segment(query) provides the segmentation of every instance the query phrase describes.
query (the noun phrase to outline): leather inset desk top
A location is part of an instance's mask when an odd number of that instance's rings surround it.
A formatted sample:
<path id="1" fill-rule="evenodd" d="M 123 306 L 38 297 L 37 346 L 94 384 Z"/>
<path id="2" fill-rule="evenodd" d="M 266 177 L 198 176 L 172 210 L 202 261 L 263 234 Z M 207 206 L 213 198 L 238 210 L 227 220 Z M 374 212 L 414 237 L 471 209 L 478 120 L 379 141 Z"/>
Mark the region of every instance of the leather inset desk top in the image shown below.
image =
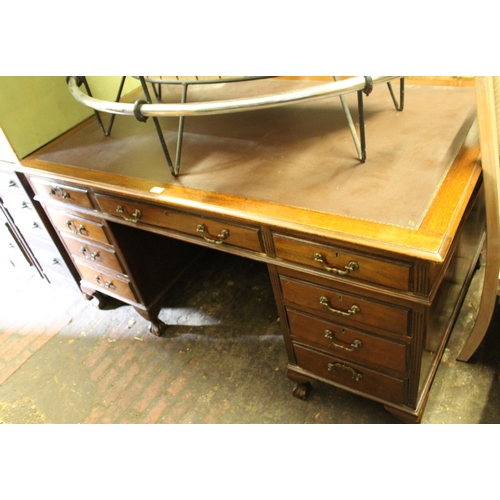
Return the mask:
<path id="1" fill-rule="evenodd" d="M 110 138 L 104 137 L 97 123 L 92 123 L 36 156 L 43 161 L 149 180 L 160 186 L 174 185 L 289 206 L 410 229 L 418 228 L 446 173 L 473 121 L 475 113 L 475 88 L 420 86 L 406 86 L 404 112 L 396 111 L 387 86 L 377 86 L 365 100 L 367 162 L 360 164 L 338 97 L 262 110 L 212 116 L 186 118 L 179 178 L 171 177 L 152 119 L 143 124 L 130 117 L 117 116 Z M 236 84 L 219 84 L 205 88 L 200 86 L 190 87 L 187 100 L 212 100 L 232 97 L 236 91 L 244 95 L 269 93 L 316 83 L 308 82 L 263 80 Z M 161 118 L 161 123 L 171 156 L 175 156 L 178 118 Z M 357 121 L 356 93 L 347 97 L 353 117 Z M 397 94 L 399 89 L 396 81 L 394 86 Z"/>

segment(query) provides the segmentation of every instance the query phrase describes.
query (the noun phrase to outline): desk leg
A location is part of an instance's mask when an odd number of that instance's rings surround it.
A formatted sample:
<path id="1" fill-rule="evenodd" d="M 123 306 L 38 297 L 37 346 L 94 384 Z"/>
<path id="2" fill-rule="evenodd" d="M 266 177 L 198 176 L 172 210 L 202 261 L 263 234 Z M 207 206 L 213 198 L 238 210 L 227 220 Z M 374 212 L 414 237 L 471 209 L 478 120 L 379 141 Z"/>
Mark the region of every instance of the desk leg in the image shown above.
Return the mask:
<path id="1" fill-rule="evenodd" d="M 286 374 L 287 378 L 296 383 L 292 391 L 292 395 L 302 400 L 306 400 L 312 388 L 309 377 L 304 376 L 292 370 L 288 369 Z"/>
<path id="2" fill-rule="evenodd" d="M 158 337 L 162 335 L 168 326 L 162 321 L 157 317 L 161 309 L 161 301 L 160 303 L 146 310 L 136 307 L 133 308 L 144 318 L 150 322 L 149 331 Z"/>
<path id="3" fill-rule="evenodd" d="M 148 328 L 150 332 L 159 337 L 163 334 L 167 327 L 168 326 L 157 317 L 162 307 L 162 301 L 158 300 L 155 304 L 146 309 L 137 306 L 133 306 L 137 313 L 151 323 Z M 90 301 L 93 306 L 103 310 L 110 299 L 104 294 L 91 288 L 81 284 L 80 287 L 84 298 Z"/>

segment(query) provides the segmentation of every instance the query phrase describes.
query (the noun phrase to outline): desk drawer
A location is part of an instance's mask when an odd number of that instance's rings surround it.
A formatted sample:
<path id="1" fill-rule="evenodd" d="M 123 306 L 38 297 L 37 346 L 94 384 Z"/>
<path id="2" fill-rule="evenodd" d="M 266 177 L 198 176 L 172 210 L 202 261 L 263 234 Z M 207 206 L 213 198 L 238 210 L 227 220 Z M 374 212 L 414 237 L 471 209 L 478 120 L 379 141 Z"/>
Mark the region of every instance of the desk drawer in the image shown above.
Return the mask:
<path id="1" fill-rule="evenodd" d="M 347 293 L 286 277 L 281 275 L 280 281 L 283 298 L 286 304 L 298 306 L 314 314 L 318 313 L 324 317 L 348 326 L 353 325 L 384 331 L 403 336 L 409 335 L 410 317 L 411 309 L 392 305 L 361 296 Z"/>
<path id="2" fill-rule="evenodd" d="M 89 261 L 89 263 L 96 264 L 112 269 L 123 274 L 123 270 L 117 258 L 115 251 L 110 248 L 106 249 L 100 246 L 92 244 L 93 243 L 83 240 L 81 240 L 67 234 L 61 234 L 69 250 L 74 257 Z"/>
<path id="3" fill-rule="evenodd" d="M 24 191 L 17 189 L 15 190 L 7 189 L 0 192 L 0 197 L 2 198 L 4 206 L 8 208 L 12 212 L 24 211 L 29 210 L 34 210 L 34 208 L 29 197 L 28 197 Z"/>
<path id="4" fill-rule="evenodd" d="M 89 267 L 84 263 L 75 259 L 75 262 L 84 280 L 96 289 L 101 291 L 106 294 L 110 294 L 128 301 L 136 302 L 137 300 L 129 282 L 124 277 L 120 277 Z"/>
<path id="5" fill-rule="evenodd" d="M 23 232 L 29 232 L 43 237 L 43 236 L 48 238 L 44 224 L 40 218 L 30 198 L 26 195 L 24 191 L 8 191 L 1 194 L 5 208 L 6 208 L 14 220 L 17 227 Z"/>
<path id="6" fill-rule="evenodd" d="M 384 375 L 331 356 L 300 346 L 295 345 L 294 350 L 298 366 L 318 376 L 354 390 L 368 395 L 398 404 L 405 404 L 405 381 Z"/>
<path id="7" fill-rule="evenodd" d="M 57 227 L 61 234 L 73 234 L 79 237 L 86 238 L 109 245 L 109 241 L 104 229 L 102 222 L 99 218 L 95 218 L 86 215 L 84 219 L 81 215 L 70 212 L 64 212 L 51 207 L 46 207 L 47 212 L 53 223 Z"/>
<path id="8" fill-rule="evenodd" d="M 30 235 L 25 238 L 33 251 L 45 274 L 50 277 L 55 274 L 63 276 L 71 280 L 72 276 L 57 248 L 51 240 L 43 239 Z"/>
<path id="9" fill-rule="evenodd" d="M 28 233 L 36 235 L 40 237 L 49 238 L 47 231 L 44 224 L 32 206 L 30 211 L 27 207 L 26 210 L 14 212 L 9 208 L 9 212 L 13 217 L 15 221 L 16 226 L 20 229 L 23 234 Z"/>
<path id="10" fill-rule="evenodd" d="M 21 194 L 24 195 L 25 193 L 23 186 L 14 172 L 9 172 L 0 170 L 0 197 L 2 192 L 3 194 L 10 192 Z"/>
<path id="11" fill-rule="evenodd" d="M 307 266 L 321 271 L 331 276 L 341 276 L 347 279 L 357 280 L 405 291 L 410 290 L 411 266 L 410 264 L 387 261 L 352 252 L 348 252 L 342 249 L 305 240 L 274 234 L 273 237 L 277 258 Z"/>
<path id="12" fill-rule="evenodd" d="M 349 328 L 342 327 L 330 322 L 294 311 L 289 309 L 287 312 L 292 340 L 324 351 L 338 357 L 379 370 L 397 372 L 401 377 L 405 375 L 407 368 L 407 348 L 404 344 L 394 342 Z"/>
<path id="13" fill-rule="evenodd" d="M 174 211 L 167 208 L 135 202 L 127 201 L 112 197 L 96 194 L 96 199 L 103 213 L 121 218 L 128 222 L 153 225 L 195 236 L 214 245 L 223 245 L 234 246 L 257 252 L 263 251 L 258 228 L 254 228 L 216 220 Z"/>
<path id="14" fill-rule="evenodd" d="M 75 205 L 80 207 L 93 209 L 93 205 L 89 196 L 88 190 L 51 181 L 52 180 L 37 178 L 30 178 L 30 181 L 34 190 L 38 196 L 47 200 L 61 202 L 70 205 Z"/>

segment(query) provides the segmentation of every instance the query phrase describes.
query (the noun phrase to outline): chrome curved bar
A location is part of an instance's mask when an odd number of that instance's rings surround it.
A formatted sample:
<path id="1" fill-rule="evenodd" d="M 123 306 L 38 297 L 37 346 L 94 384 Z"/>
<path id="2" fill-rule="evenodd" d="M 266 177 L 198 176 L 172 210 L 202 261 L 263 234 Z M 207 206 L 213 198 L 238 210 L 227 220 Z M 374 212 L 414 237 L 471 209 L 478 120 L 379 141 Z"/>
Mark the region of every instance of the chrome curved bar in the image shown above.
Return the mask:
<path id="1" fill-rule="evenodd" d="M 132 103 L 120 102 L 120 98 L 126 76 L 122 78 L 117 97 L 113 102 L 93 98 L 86 78 L 71 76 L 66 79 L 70 92 L 77 101 L 93 110 L 105 136 L 109 135 L 116 115 L 134 116 L 140 122 L 152 117 L 167 162 L 173 176 L 179 175 L 184 123 L 185 116 L 199 116 L 231 113 L 275 107 L 283 105 L 339 96 L 341 101 L 360 161 L 364 162 L 366 158 L 363 109 L 363 94 L 369 94 L 374 86 L 387 83 L 396 107 L 400 112 L 403 108 L 404 86 L 404 77 L 391 76 L 361 77 L 351 77 L 345 80 L 339 80 L 334 76 L 334 81 L 326 84 L 316 85 L 303 89 L 257 96 L 205 102 L 186 102 L 187 86 L 196 83 L 202 83 L 202 81 L 180 80 L 175 83 L 182 83 L 183 90 L 181 103 L 152 103 L 146 83 L 152 84 L 158 98 L 161 98 L 161 85 L 171 83 L 164 80 L 155 80 L 155 77 L 139 77 L 146 99 Z M 172 161 L 158 118 L 167 116 L 179 117 L 179 123 L 175 164 Z M 343 94 L 357 92 L 361 141 L 358 139 L 354 124 Z M 398 104 L 390 82 L 395 79 L 400 79 L 400 101 Z M 111 114 L 109 128 L 105 129 L 100 116 L 100 112 Z M 263 79 L 272 77 L 253 76 L 255 77 L 236 77 L 234 81 Z M 79 89 L 83 82 L 88 94 L 86 94 Z M 204 83 L 215 83 L 214 80 L 203 80 Z M 231 77 L 221 77 L 230 81 Z M 156 84 L 159 88 L 155 89 Z"/>
<path id="2" fill-rule="evenodd" d="M 299 102 L 315 100 L 342 95 L 358 91 L 363 91 L 366 87 L 366 78 L 361 76 L 346 79 L 292 91 L 245 98 L 231 99 L 221 101 L 182 103 L 145 103 L 140 106 L 140 114 L 144 117 L 181 116 L 198 116 L 230 113 L 274 107 Z M 100 100 L 89 96 L 80 90 L 77 77 L 71 75 L 68 79 L 68 86 L 71 93 L 76 100 L 82 104 L 97 111 L 120 115 L 134 116 L 135 104 Z M 373 86 L 379 85 L 401 77 L 395 76 L 373 76 Z"/>

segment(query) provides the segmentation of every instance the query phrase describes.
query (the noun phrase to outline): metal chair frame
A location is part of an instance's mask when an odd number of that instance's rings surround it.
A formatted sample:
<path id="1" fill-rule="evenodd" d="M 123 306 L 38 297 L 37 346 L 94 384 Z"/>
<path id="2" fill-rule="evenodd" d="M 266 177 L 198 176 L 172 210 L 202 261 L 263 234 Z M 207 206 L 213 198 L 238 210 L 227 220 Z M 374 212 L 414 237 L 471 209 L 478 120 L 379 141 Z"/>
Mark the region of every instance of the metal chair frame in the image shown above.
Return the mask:
<path id="1" fill-rule="evenodd" d="M 334 75 L 334 83 L 278 94 L 203 103 L 187 103 L 187 93 L 189 85 L 202 85 L 272 78 L 268 76 L 220 77 L 213 79 L 163 79 L 159 77 L 138 76 L 146 100 L 139 100 L 134 103 L 120 103 L 122 93 L 126 77 L 122 76 L 115 102 L 94 99 L 86 77 L 68 77 L 67 81 L 71 93 L 76 100 L 93 109 L 97 120 L 105 136 L 110 136 L 116 114 L 133 115 L 138 120 L 143 122 L 152 117 L 171 174 L 175 177 L 179 176 L 185 116 L 196 116 L 236 112 L 254 109 L 260 109 L 292 103 L 324 98 L 338 95 L 357 151 L 358 159 L 362 162 L 366 162 L 366 145 L 364 107 L 364 95 L 368 96 L 376 84 L 387 83 L 396 109 L 401 112 L 404 108 L 404 77 L 353 77 L 346 80 L 340 80 Z M 160 116 L 179 116 L 175 162 L 172 161 L 158 118 Z M 152 86 L 156 99 L 161 102 L 163 85 L 182 85 L 181 103 L 177 104 L 163 103 L 154 104 L 148 87 L 148 83 Z M 357 92 L 359 127 L 359 138 L 344 94 L 351 92 Z M 400 78 L 400 91 L 398 100 L 393 89 L 391 80 Z M 107 128 L 102 123 L 101 111 L 112 115 Z M 88 94 L 81 92 L 79 88 L 83 84 Z"/>

